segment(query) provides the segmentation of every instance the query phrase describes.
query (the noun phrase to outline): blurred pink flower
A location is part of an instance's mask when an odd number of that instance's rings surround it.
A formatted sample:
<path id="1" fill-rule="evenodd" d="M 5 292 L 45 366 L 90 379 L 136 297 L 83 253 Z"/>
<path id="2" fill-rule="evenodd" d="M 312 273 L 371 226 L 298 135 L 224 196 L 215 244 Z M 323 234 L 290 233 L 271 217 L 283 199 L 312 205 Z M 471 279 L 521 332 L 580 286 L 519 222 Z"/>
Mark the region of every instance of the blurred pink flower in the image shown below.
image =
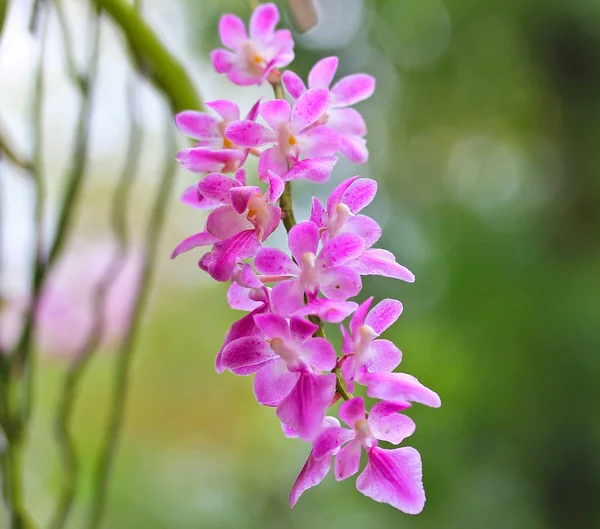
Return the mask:
<path id="1" fill-rule="evenodd" d="M 78 245 L 63 256 L 49 276 L 38 303 L 36 329 L 36 341 L 40 352 L 54 356 L 67 357 L 78 354 L 86 344 L 94 325 L 94 302 L 97 288 L 112 264 L 114 247 L 109 244 L 100 243 L 88 245 Z M 142 265 L 142 254 L 137 250 L 130 250 L 119 270 L 112 279 L 106 294 L 103 314 L 104 322 L 102 346 L 109 347 L 123 337 L 129 325 Z M 12 348 L 19 336 L 27 304 L 27 296 L 21 295 L 5 301 L 5 305 L 0 313 L 0 342 L 4 348 Z"/>

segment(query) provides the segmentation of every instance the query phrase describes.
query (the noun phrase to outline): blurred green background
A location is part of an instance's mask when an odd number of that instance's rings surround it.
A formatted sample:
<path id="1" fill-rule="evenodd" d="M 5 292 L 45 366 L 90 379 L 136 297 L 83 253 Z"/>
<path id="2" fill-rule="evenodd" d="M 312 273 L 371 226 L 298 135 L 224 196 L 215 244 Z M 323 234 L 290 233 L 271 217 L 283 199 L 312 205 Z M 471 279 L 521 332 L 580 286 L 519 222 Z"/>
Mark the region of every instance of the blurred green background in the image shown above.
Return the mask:
<path id="1" fill-rule="evenodd" d="M 200 254 L 169 261 L 169 253 L 182 237 L 201 229 L 203 214 L 187 212 L 174 195 L 150 309 L 138 344 L 124 431 L 104 527 L 112 529 L 280 528 L 543 529 L 592 529 L 600 527 L 600 90 L 600 3 L 592 0 L 321 0 L 321 27 L 297 37 L 294 70 L 304 78 L 315 60 L 333 54 L 341 56 L 338 76 L 360 70 L 378 77 L 376 95 L 358 106 L 369 128 L 370 163 L 360 168 L 341 161 L 327 186 L 296 185 L 296 217 L 306 218 L 311 194 L 323 197 L 344 178 L 359 173 L 379 181 L 379 197 L 366 211 L 385 227 L 381 243 L 418 276 L 414 285 L 379 278 L 366 280 L 362 296 L 393 297 L 404 302 L 405 312 L 386 336 L 405 352 L 401 368 L 441 394 L 443 405 L 438 411 L 417 406 L 407 412 L 417 422 L 417 432 L 406 442 L 422 452 L 427 502 L 424 513 L 414 518 L 367 499 L 355 490 L 353 478 L 339 484 L 330 475 L 322 485 L 307 492 L 292 512 L 287 503 L 288 492 L 310 448 L 298 440 L 284 439 L 273 411 L 254 404 L 250 379 L 214 373 L 213 362 L 228 326 L 241 315 L 226 306 L 225 286 L 211 283 L 194 265 Z M 205 100 L 227 97 L 241 100 L 243 113 L 260 94 L 268 97 L 268 90 L 231 88 L 210 69 L 205 57 L 218 43 L 216 22 L 228 10 L 247 20 L 250 11 L 247 1 L 152 1 L 145 2 L 145 14 L 168 44 L 178 43 Z M 27 458 L 27 499 L 39 522 L 50 514 L 61 477 L 50 427 L 64 361 L 43 356 L 39 365 L 38 405 Z M 97 358 L 86 378 L 76 417 L 77 445 L 85 471 L 71 528 L 78 529 L 90 495 L 91 470 L 103 426 L 114 357 L 109 350 Z M 89 188 L 80 230 L 97 236 L 103 231 L 90 221 L 105 215 L 99 206 L 110 186 Z M 178 195 L 195 177 L 181 172 L 177 186 Z M 94 178 L 103 179 L 103 158 L 94 161 Z"/>

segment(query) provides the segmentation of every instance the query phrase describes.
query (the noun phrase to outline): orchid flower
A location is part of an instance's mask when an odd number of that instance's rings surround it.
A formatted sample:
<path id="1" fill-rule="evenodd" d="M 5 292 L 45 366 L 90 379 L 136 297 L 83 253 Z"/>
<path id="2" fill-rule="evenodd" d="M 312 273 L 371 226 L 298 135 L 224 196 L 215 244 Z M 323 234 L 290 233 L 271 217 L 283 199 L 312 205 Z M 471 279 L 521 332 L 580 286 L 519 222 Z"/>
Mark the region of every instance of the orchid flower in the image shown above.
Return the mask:
<path id="1" fill-rule="evenodd" d="M 193 148 L 184 149 L 177 154 L 176 159 L 185 169 L 195 173 L 220 172 L 234 172 L 244 164 L 250 149 L 237 146 L 224 136 L 225 127 L 231 122 L 240 120 L 240 110 L 237 104 L 226 100 L 218 100 L 204 103 L 221 116 L 221 121 L 207 113 L 188 110 L 175 115 L 175 123 L 180 131 L 197 141 Z M 251 109 L 245 119 L 254 122 L 258 116 L 260 99 Z M 206 202 L 202 205 L 204 210 L 214 204 Z M 191 205 L 196 205 L 192 201 Z"/>
<path id="2" fill-rule="evenodd" d="M 230 50 L 216 49 L 211 54 L 211 59 L 216 72 L 227 75 L 230 81 L 240 86 L 251 85 L 260 85 L 272 75 L 276 73 L 276 69 L 288 65 L 294 58 L 294 42 L 289 29 L 275 30 L 280 18 L 276 5 L 272 3 L 260 4 L 253 12 L 250 22 L 250 35 L 248 36 L 243 21 L 234 15 L 228 14 L 221 17 L 219 24 L 219 35 L 224 46 Z"/>
<path id="3" fill-rule="evenodd" d="M 353 163 L 365 163 L 369 157 L 364 137 L 367 131 L 365 123 L 361 115 L 354 109 L 349 107 L 370 97 L 375 89 L 375 78 L 367 74 L 359 74 L 346 75 L 331 87 L 328 111 L 321 118 L 319 123 L 325 125 L 337 134 L 340 141 L 339 148 L 340 153 Z M 315 64 L 308 75 L 308 89 L 329 89 L 338 67 L 338 58 L 334 56 L 322 59 Z M 298 74 L 288 70 L 282 75 L 282 81 L 289 95 L 295 100 L 308 90 Z"/>
<path id="4" fill-rule="evenodd" d="M 319 291 L 330 299 L 344 301 L 358 293 L 361 287 L 360 275 L 344 264 L 360 256 L 363 246 L 362 240 L 358 236 L 349 233 L 343 234 L 325 243 L 318 253 L 319 239 L 318 227 L 310 221 L 297 224 L 289 232 L 288 243 L 293 259 L 282 251 L 274 248 L 261 248 L 256 256 L 255 265 L 259 272 L 281 279 L 273 288 L 272 299 L 275 311 L 283 315 L 290 315 L 302 309 L 305 294 L 309 301 L 314 301 Z"/>
<path id="5" fill-rule="evenodd" d="M 250 120 L 244 120 L 231 123 L 225 129 L 225 137 L 239 146 L 255 148 L 273 144 L 260 155 L 258 170 L 259 177 L 264 181 L 271 170 L 285 181 L 304 179 L 314 182 L 325 182 L 329 177 L 336 160 L 334 156 L 338 146 L 338 138 L 329 128 L 316 124 L 328 107 L 329 93 L 325 90 L 309 90 L 300 97 L 292 108 L 287 101 L 278 99 L 264 102 L 260 106 L 259 114 L 269 126 Z"/>

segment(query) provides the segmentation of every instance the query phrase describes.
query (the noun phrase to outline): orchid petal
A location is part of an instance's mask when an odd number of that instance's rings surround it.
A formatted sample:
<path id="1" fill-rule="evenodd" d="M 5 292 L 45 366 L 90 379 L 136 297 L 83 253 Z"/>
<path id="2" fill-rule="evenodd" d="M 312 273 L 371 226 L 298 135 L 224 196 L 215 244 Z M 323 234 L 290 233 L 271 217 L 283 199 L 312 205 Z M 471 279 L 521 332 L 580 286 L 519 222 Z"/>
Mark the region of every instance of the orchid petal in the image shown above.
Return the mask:
<path id="1" fill-rule="evenodd" d="M 367 396 L 394 403 L 403 404 L 410 402 L 415 402 L 436 408 L 441 406 L 441 401 L 439 396 L 433 391 L 423 385 L 414 377 L 410 375 L 402 373 L 376 373 L 367 373 L 359 382 L 367 386 Z"/>
<path id="2" fill-rule="evenodd" d="M 222 204 L 231 204 L 230 193 L 231 189 L 239 185 L 237 181 L 220 173 L 210 173 L 203 178 L 198 184 L 198 190 L 203 196 L 216 201 Z"/>
<path id="3" fill-rule="evenodd" d="M 324 419 L 326 410 L 330 404 L 335 392 L 336 379 L 335 374 L 317 375 L 310 373 L 301 373 L 297 383 L 294 388 L 282 402 L 277 406 L 277 415 L 281 421 L 292 428 L 302 439 L 309 440 L 317 433 Z"/>
<path id="4" fill-rule="evenodd" d="M 222 240 L 227 239 L 245 230 L 253 229 L 253 226 L 244 215 L 241 215 L 230 206 L 221 206 L 213 211 L 207 218 L 207 224 L 206 228 L 209 233 Z"/>
<path id="5" fill-rule="evenodd" d="M 298 133 L 319 119 L 327 110 L 329 103 L 329 91 L 325 89 L 317 89 L 311 90 L 309 89 L 298 98 L 293 108 L 291 120 L 292 128 L 295 133 Z"/>
<path id="6" fill-rule="evenodd" d="M 290 316 L 298 311 L 304 304 L 304 291 L 299 280 L 295 279 L 281 281 L 273 287 L 271 294 L 272 303 L 275 311 L 285 316 Z"/>
<path id="7" fill-rule="evenodd" d="M 317 263 L 324 269 L 326 269 L 344 264 L 355 259 L 362 254 L 363 246 L 363 241 L 356 235 L 349 233 L 343 233 L 327 241 L 318 256 Z M 318 229 L 315 224 L 310 223 L 314 228 L 318 234 Z"/>
<path id="8" fill-rule="evenodd" d="M 284 181 L 299 180 L 305 180 L 316 183 L 325 183 L 330 177 L 337 160 L 335 156 L 320 158 L 306 159 L 294 164 L 289 171 L 282 173 Z M 276 173 L 278 172 L 273 168 Z"/>
<path id="9" fill-rule="evenodd" d="M 231 14 L 225 14 L 220 18 L 219 25 L 219 35 L 222 42 L 225 46 L 231 49 L 237 49 L 244 41 L 248 40 L 248 38 L 244 24 L 242 20 L 236 16 Z"/>
<path id="10" fill-rule="evenodd" d="M 278 358 L 263 364 L 256 374 L 254 382 L 254 391 L 257 401 L 261 404 L 267 406 L 277 406 L 292 390 L 296 384 L 300 375 L 287 370 L 285 362 L 282 359 Z"/>
<path id="11" fill-rule="evenodd" d="M 220 137 L 217 126 L 218 120 L 214 117 L 206 113 L 189 110 L 178 113 L 175 117 L 175 122 L 178 129 L 188 136 L 197 140 L 210 140 L 216 137 Z"/>
<path id="12" fill-rule="evenodd" d="M 290 333 L 290 326 L 285 318 L 277 314 L 265 313 L 267 314 L 260 314 L 255 316 L 255 324 L 271 339 L 280 338 L 284 340 L 289 340 L 291 336 Z"/>
<path id="13" fill-rule="evenodd" d="M 275 4 L 271 3 L 259 4 L 253 12 L 250 21 L 250 35 L 251 39 L 258 42 L 265 43 L 273 33 L 276 26 L 279 21 L 279 12 Z"/>
<path id="14" fill-rule="evenodd" d="M 335 460 L 334 471 L 335 476 L 338 481 L 344 480 L 359 472 L 361 451 L 362 446 L 361 443 L 355 440 L 344 446 L 337 455 Z"/>
<path id="15" fill-rule="evenodd" d="M 347 205 L 352 213 L 356 214 L 373 201 L 377 191 L 377 182 L 369 178 L 359 178 L 352 183 L 345 191 L 342 196 L 341 202 Z"/>
<path id="16" fill-rule="evenodd" d="M 417 514 L 421 512 L 425 503 L 425 494 L 422 483 L 422 468 L 420 455 L 413 447 L 405 447 L 392 450 L 386 450 L 376 447 L 369 452 L 367 465 L 362 473 L 358 478 L 356 484 L 358 490 L 366 496 L 371 498 L 378 502 L 386 503 L 408 514 Z"/>
<path id="17" fill-rule="evenodd" d="M 371 349 L 372 357 L 367 366 L 369 372 L 391 372 L 401 363 L 402 357 L 402 353 L 391 341 L 383 339 L 373 340 L 371 344 Z"/>
<path id="18" fill-rule="evenodd" d="M 298 142 L 300 146 L 302 157 L 306 159 L 322 158 L 334 155 L 338 149 L 339 143 L 338 135 L 325 125 L 321 125 L 310 129 L 304 132 L 298 134 Z"/>
<path id="19" fill-rule="evenodd" d="M 326 298 L 318 298 L 304 305 L 299 311 L 294 314 L 297 316 L 306 316 L 313 315 L 318 317 L 324 321 L 334 323 L 340 323 L 357 309 L 358 303 L 347 301 L 338 301 Z"/>
<path id="20" fill-rule="evenodd" d="M 300 77 L 295 73 L 287 69 L 283 74 L 281 79 L 284 86 L 291 98 L 295 100 L 299 98 L 307 89 L 304 83 Z"/>
<path id="21" fill-rule="evenodd" d="M 337 360 L 337 356 L 334 347 L 327 339 L 320 337 L 316 337 L 307 340 L 302 346 L 303 356 L 308 363 L 314 367 L 326 371 L 330 371 L 334 369 Z"/>
<path id="22" fill-rule="evenodd" d="M 334 189 L 330 194 L 327 201 L 327 211 L 330 216 L 335 212 L 335 208 L 341 201 L 342 197 L 345 192 L 359 177 L 358 175 L 347 179 L 343 181 L 337 186 Z"/>
<path id="23" fill-rule="evenodd" d="M 225 122 L 235 121 L 240 119 L 240 110 L 237 104 L 231 101 L 227 100 L 216 100 L 214 101 L 206 102 L 205 105 L 213 110 L 218 113 Z"/>
<path id="24" fill-rule="evenodd" d="M 318 325 L 315 324 L 303 318 L 295 316 L 297 317 L 291 317 L 289 327 L 292 337 L 295 342 L 300 344 L 305 342 L 312 337 L 314 333 L 318 330 Z"/>
<path id="25" fill-rule="evenodd" d="M 346 76 L 341 79 L 332 87 L 331 91 L 333 98 L 332 103 L 336 106 L 350 106 L 368 98 L 374 93 L 376 81 L 374 77 L 367 74 L 358 73 Z"/>
<path id="26" fill-rule="evenodd" d="M 345 443 L 353 439 L 355 435 L 353 431 L 342 427 L 330 427 L 322 430 L 317 436 L 313 442 L 313 454 L 315 458 L 320 458 L 331 454 Z"/>
<path id="27" fill-rule="evenodd" d="M 362 283 L 360 275 L 356 271 L 349 267 L 345 266 L 336 266 L 321 273 L 321 282 L 320 289 L 323 294 L 330 299 L 344 301 L 358 294 L 362 287 Z"/>
<path id="28" fill-rule="evenodd" d="M 186 252 L 197 247 L 205 246 L 213 244 L 219 240 L 218 238 L 211 234 L 207 232 L 201 232 L 184 239 L 173 251 L 170 258 L 174 259 L 181 254 Z"/>
<path id="29" fill-rule="evenodd" d="M 335 56 L 331 56 L 320 60 L 313 66 L 308 76 L 308 85 L 311 89 L 320 88 L 329 88 L 338 67 L 339 59 Z"/>
<path id="30" fill-rule="evenodd" d="M 275 248 L 270 248 L 262 247 L 258 253 L 254 262 L 256 269 L 263 274 L 279 276 L 282 275 L 298 275 L 300 271 L 298 267 L 287 254 L 280 250 Z"/>
<path id="31" fill-rule="evenodd" d="M 357 421 L 364 420 L 366 415 L 364 401 L 362 397 L 355 397 L 342 403 L 339 410 L 339 418 L 352 428 L 353 428 Z"/>
<path id="32" fill-rule="evenodd" d="M 313 223 L 309 221 L 304 221 L 293 226 L 288 235 L 288 243 L 291 253 L 299 264 L 302 260 L 303 256 L 307 253 L 316 254 L 317 252 L 320 237 L 319 236 L 318 227 Z"/>
<path id="33" fill-rule="evenodd" d="M 365 323 L 375 330 L 379 334 L 381 334 L 397 321 L 403 310 L 403 306 L 401 302 L 397 300 L 387 298 L 378 303 L 369 313 L 366 318 Z"/>
<path id="34" fill-rule="evenodd" d="M 274 99 L 262 103 L 260 107 L 260 115 L 266 122 L 273 131 L 277 131 L 281 122 L 285 123 L 289 122 L 291 114 L 291 106 L 286 100 Z"/>
<path id="35" fill-rule="evenodd" d="M 408 416 L 397 413 L 403 410 L 406 406 L 380 401 L 373 406 L 368 417 L 368 424 L 372 433 L 377 439 L 389 442 L 393 444 L 399 444 L 405 439 L 414 433 L 416 426 L 414 422 Z"/>
<path id="36" fill-rule="evenodd" d="M 223 348 L 221 358 L 222 366 L 226 369 L 231 369 L 250 366 L 256 366 L 257 371 L 260 365 L 274 357 L 274 353 L 269 346 L 263 339 L 256 337 L 244 337 L 233 341 L 228 344 Z"/>
<path id="37" fill-rule="evenodd" d="M 371 305 L 374 298 L 370 297 L 361 304 L 357 310 L 352 316 L 349 327 L 350 327 L 350 330 L 355 338 L 358 336 L 361 326 L 365 324 L 365 320 L 368 313 Z"/>
<path id="38" fill-rule="evenodd" d="M 229 123 L 225 129 L 225 137 L 240 147 L 245 147 L 252 148 L 275 142 L 277 139 L 276 134 L 270 129 L 254 121 L 248 120 L 242 120 Z"/>
<path id="39" fill-rule="evenodd" d="M 332 456 L 326 456 L 316 459 L 311 451 L 305 464 L 299 474 L 292 488 L 289 499 L 290 503 L 290 507 L 294 507 L 303 492 L 319 484 L 326 476 L 331 468 L 332 460 Z"/>
<path id="40" fill-rule="evenodd" d="M 394 255 L 390 252 L 386 250 L 377 248 L 369 248 L 362 253 L 357 259 L 347 264 L 362 275 L 378 275 L 402 280 L 410 283 L 414 282 L 415 278 L 411 271 L 396 262 Z"/>

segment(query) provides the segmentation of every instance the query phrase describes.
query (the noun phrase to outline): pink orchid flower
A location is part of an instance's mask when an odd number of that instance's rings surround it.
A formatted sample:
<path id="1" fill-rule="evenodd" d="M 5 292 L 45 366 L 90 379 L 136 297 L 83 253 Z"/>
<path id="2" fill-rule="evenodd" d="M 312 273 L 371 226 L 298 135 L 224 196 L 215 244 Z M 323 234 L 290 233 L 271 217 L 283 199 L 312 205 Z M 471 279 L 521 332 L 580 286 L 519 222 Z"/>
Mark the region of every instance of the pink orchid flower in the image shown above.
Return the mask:
<path id="1" fill-rule="evenodd" d="M 219 23 L 219 32 L 222 44 L 230 50 L 218 49 L 211 51 L 211 60 L 216 71 L 227 76 L 229 80 L 235 84 L 243 86 L 252 85 L 259 85 L 277 73 L 276 69 L 287 66 L 294 58 L 294 42 L 289 29 L 274 30 L 280 19 L 279 11 L 274 3 L 260 4 L 253 12 L 249 26 L 250 36 L 248 36 L 243 21 L 236 16 L 229 14 L 222 16 Z"/>
<path id="2" fill-rule="evenodd" d="M 392 299 L 385 299 L 369 310 L 374 297 L 370 297 L 360 305 L 350 320 L 350 333 L 347 332 L 344 326 L 340 326 L 343 338 L 342 352 L 344 353 L 342 368 L 344 379 L 347 383 L 349 391 L 353 391 L 354 379 L 368 372 L 391 372 L 401 363 L 402 353 L 391 341 L 377 338 L 399 318 L 403 309 L 402 303 Z"/>
<path id="3" fill-rule="evenodd" d="M 234 180 L 220 173 L 211 173 L 197 184 L 198 194 L 221 205 L 208 216 L 205 231 L 190 236 L 177 246 L 172 254 L 173 258 L 196 247 L 214 244 L 212 251 L 204 255 L 200 262 L 200 266 L 218 281 L 226 281 L 230 279 L 236 266 L 242 259 L 254 257 L 260 246 L 260 242 L 265 240 L 278 226 L 281 216 L 281 210 L 276 204 L 284 189 L 284 183 L 274 174 L 270 174 L 270 187 L 264 195 L 258 186 L 245 186 L 245 170 L 239 169 Z"/>
<path id="4" fill-rule="evenodd" d="M 337 134 L 340 140 L 339 152 L 353 163 L 365 163 L 368 158 L 365 136 L 367 131 L 365 123 L 361 115 L 354 109 L 348 107 L 368 98 L 373 94 L 376 82 L 374 77 L 360 73 L 346 76 L 340 79 L 331 89 L 330 103 L 326 113 L 320 118 L 319 123 L 328 127 Z M 308 76 L 308 89 L 329 89 L 338 67 L 338 58 L 334 56 L 322 59 L 314 65 Z M 298 74 L 288 70 L 282 75 L 282 81 L 288 93 L 293 99 L 297 99 L 308 90 Z"/>
<path id="5" fill-rule="evenodd" d="M 359 214 L 360 211 L 371 203 L 377 191 L 377 183 L 372 179 L 355 176 L 345 180 L 332 191 L 327 201 L 327 208 L 325 209 L 317 198 L 313 196 L 312 208 L 310 220 L 318 226 L 323 240 L 327 240 L 345 232 L 354 233 L 363 239 L 366 248 L 370 248 L 381 236 L 381 228 L 372 218 Z"/>
<path id="6" fill-rule="evenodd" d="M 425 501 L 425 495 L 422 483 L 422 472 L 420 455 L 413 447 L 406 447 L 389 450 L 378 447 L 378 440 L 386 441 L 397 445 L 414 433 L 415 425 L 411 419 L 398 413 L 407 407 L 380 401 L 375 404 L 366 419 L 363 397 L 356 397 L 343 403 L 340 407 L 339 416 L 351 429 L 331 425 L 320 432 L 313 441 L 313 448 L 307 464 L 311 463 L 312 468 L 304 468 L 293 487 L 290 500 L 293 505 L 304 490 L 317 484 L 325 477 L 332 461 L 332 455 L 336 453 L 334 471 L 337 480 L 344 480 L 359 472 L 361 451 L 365 449 L 368 459 L 367 465 L 355 483 L 360 492 L 376 501 L 388 504 L 408 514 L 417 514 L 422 511 Z"/>
<path id="7" fill-rule="evenodd" d="M 208 113 L 187 110 L 175 115 L 175 122 L 178 129 L 185 134 L 198 141 L 194 147 L 181 150 L 175 158 L 185 169 L 195 173 L 218 172 L 234 172 L 243 165 L 250 150 L 236 145 L 224 136 L 224 131 L 227 125 L 231 122 L 240 120 L 240 110 L 237 104 L 225 99 L 204 103 L 220 116 L 221 120 Z M 193 201 L 194 186 L 190 186 L 186 196 L 190 199 L 190 204 L 205 209 L 212 206 L 210 202 L 201 204 Z M 260 99 L 252 108 L 245 119 L 254 122 L 258 116 Z"/>
<path id="8" fill-rule="evenodd" d="M 286 181 L 298 179 L 304 179 L 314 182 L 324 182 L 329 178 L 336 161 L 334 156 L 338 146 L 338 138 L 329 128 L 315 124 L 327 109 L 329 96 L 328 91 L 319 89 L 306 91 L 296 102 L 293 109 L 287 101 L 278 99 L 265 102 L 260 107 L 259 113 L 268 126 L 249 120 L 244 120 L 230 123 L 225 130 L 225 136 L 237 145 L 250 148 L 255 148 L 273 144 L 260 155 L 258 170 L 259 177 L 265 181 L 270 170 Z"/>
<path id="9" fill-rule="evenodd" d="M 343 301 L 356 295 L 361 289 L 360 275 L 344 264 L 357 258 L 362 253 L 363 243 L 359 236 L 349 233 L 344 233 L 326 242 L 318 255 L 319 235 L 317 226 L 309 220 L 298 224 L 291 229 L 288 236 L 288 244 L 294 259 L 280 250 L 273 248 L 260 248 L 254 263 L 257 271 L 282 280 L 273 287 L 272 300 L 275 312 L 287 316 L 295 313 L 303 308 L 305 294 L 309 302 L 315 299 L 319 291 L 326 297 L 334 300 Z"/>
<path id="10" fill-rule="evenodd" d="M 334 348 L 326 339 L 313 336 L 318 326 L 302 318 L 293 317 L 290 321 L 276 314 L 259 314 L 254 317 L 255 323 L 263 332 L 266 338 L 252 337 L 243 337 L 228 344 L 222 351 L 221 360 L 222 367 L 244 375 L 256 372 L 254 384 L 254 393 L 259 403 L 269 406 L 276 406 L 279 419 L 303 439 L 310 439 L 316 434 L 324 419 L 326 410 L 331 403 L 334 395 L 336 382 L 334 373 L 320 374 L 324 371 L 329 372 L 335 367 L 336 357 Z"/>

